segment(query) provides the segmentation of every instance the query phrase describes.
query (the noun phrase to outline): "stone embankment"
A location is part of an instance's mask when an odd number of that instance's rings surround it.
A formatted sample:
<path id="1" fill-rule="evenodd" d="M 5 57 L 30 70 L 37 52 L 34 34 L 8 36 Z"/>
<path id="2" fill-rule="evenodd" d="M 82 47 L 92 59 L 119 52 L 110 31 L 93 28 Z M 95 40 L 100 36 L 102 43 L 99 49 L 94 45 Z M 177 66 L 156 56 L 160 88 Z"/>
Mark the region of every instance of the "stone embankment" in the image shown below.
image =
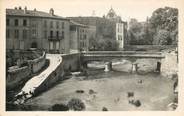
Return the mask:
<path id="1" fill-rule="evenodd" d="M 46 61 L 45 57 L 46 55 L 44 51 L 42 55 L 43 56 L 41 56 L 37 58 L 32 60 L 28 60 L 27 63 L 28 64 L 22 67 L 12 68 L 8 69 L 6 79 L 6 86 L 7 90 L 11 90 L 19 86 L 20 84 L 21 83 L 27 80 L 31 77 L 31 75 L 40 71 L 45 65 L 45 61 Z"/>
<path id="2" fill-rule="evenodd" d="M 74 71 L 78 70 L 79 68 L 79 54 L 71 54 L 67 55 L 55 54 L 47 54 L 46 57 L 50 62 L 50 63 L 47 69 L 46 69 L 38 75 L 35 76 L 28 81 L 22 89 L 21 92 L 16 95 L 17 100 L 15 102 L 16 104 L 20 104 L 26 102 L 24 101 L 30 98 L 34 95 L 38 95 L 39 93 L 44 91 L 46 90 L 53 85 L 59 81 L 64 79 L 65 78 L 64 76 L 67 72 Z"/>

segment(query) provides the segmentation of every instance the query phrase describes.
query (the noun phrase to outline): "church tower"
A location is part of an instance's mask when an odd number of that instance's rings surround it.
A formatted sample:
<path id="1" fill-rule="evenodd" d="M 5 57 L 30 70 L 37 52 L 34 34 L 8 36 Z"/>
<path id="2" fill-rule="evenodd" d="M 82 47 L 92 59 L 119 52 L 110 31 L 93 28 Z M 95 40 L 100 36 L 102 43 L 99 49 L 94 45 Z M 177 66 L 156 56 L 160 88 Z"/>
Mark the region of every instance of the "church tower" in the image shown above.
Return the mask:
<path id="1" fill-rule="evenodd" d="M 112 9 L 112 5 L 111 8 L 107 14 L 106 17 L 108 19 L 113 19 L 118 17 L 115 12 L 113 8 Z"/>

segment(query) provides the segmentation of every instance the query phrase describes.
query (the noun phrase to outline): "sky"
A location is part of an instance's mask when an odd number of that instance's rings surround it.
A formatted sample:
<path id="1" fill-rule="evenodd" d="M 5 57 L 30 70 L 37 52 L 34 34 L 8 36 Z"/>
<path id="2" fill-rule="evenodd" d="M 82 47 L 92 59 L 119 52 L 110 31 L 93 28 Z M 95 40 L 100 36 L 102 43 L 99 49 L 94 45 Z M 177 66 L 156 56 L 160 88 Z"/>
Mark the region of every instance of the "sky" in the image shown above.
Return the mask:
<path id="1" fill-rule="evenodd" d="M 139 21 L 145 21 L 148 16 L 149 18 L 152 14 L 152 12 L 158 8 L 168 6 L 173 7 L 177 7 L 177 5 L 176 0 L 4 0 L 3 3 L 4 1 L 5 8 L 12 8 L 20 6 L 23 8 L 27 5 L 27 9 L 32 10 L 35 8 L 39 11 L 42 11 L 49 12 L 49 8 L 53 8 L 56 15 L 59 15 L 64 17 L 81 16 L 92 16 L 92 14 L 95 14 L 95 16 L 99 16 L 102 17 L 102 16 L 107 14 L 111 7 L 114 9 L 117 15 L 121 16 L 122 20 L 127 21 L 128 21 L 132 18 L 136 18 Z"/>

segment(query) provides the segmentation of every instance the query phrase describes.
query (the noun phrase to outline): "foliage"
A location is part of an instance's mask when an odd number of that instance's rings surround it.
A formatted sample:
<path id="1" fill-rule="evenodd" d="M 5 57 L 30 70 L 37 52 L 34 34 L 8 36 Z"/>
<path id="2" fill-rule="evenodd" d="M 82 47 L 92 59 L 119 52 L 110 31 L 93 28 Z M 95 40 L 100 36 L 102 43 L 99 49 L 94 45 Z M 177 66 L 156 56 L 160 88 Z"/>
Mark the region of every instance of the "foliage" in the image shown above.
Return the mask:
<path id="1" fill-rule="evenodd" d="M 129 28 L 128 32 L 129 38 L 129 43 L 132 45 L 143 45 L 147 44 L 166 45 L 176 45 L 178 41 L 178 11 L 176 8 L 166 7 L 164 8 L 159 8 L 154 11 L 149 19 L 147 17 L 147 21 L 145 22 L 139 22 L 135 19 L 131 19 L 129 23 Z"/>
<path id="2" fill-rule="evenodd" d="M 149 31 L 148 27 L 148 23 L 146 22 L 139 23 L 141 22 L 139 22 L 135 19 L 131 19 L 130 24 L 129 22 L 130 27 L 128 33 L 130 39 L 129 42 L 131 45 L 140 45 L 151 44 L 152 42 L 152 38 L 151 40 Z"/>
<path id="3" fill-rule="evenodd" d="M 178 9 L 169 7 L 164 7 L 166 8 L 160 8 L 154 11 L 150 19 L 150 25 L 153 31 L 154 37 L 154 41 L 158 41 L 160 38 L 160 42 L 156 43 L 157 44 L 164 45 L 173 44 L 177 44 L 178 38 L 177 36 L 178 32 Z"/>
<path id="4" fill-rule="evenodd" d="M 172 42 L 172 38 L 171 40 L 169 31 L 165 30 L 159 30 L 155 36 L 154 40 L 154 44 L 159 45 L 170 45 Z"/>
<path id="5" fill-rule="evenodd" d="M 96 38 L 92 38 L 88 39 L 90 40 L 89 44 L 91 52 L 92 51 L 96 51 L 94 50 L 98 51 L 96 50 L 101 51 L 114 51 L 118 49 L 118 42 L 114 39 L 116 38 L 112 38 L 105 36 L 107 37 L 103 36 L 99 36 Z"/>
<path id="6" fill-rule="evenodd" d="M 85 104 L 82 102 L 83 101 L 77 98 L 75 98 L 71 99 L 68 103 L 68 106 L 70 110 L 79 111 L 85 110 Z"/>

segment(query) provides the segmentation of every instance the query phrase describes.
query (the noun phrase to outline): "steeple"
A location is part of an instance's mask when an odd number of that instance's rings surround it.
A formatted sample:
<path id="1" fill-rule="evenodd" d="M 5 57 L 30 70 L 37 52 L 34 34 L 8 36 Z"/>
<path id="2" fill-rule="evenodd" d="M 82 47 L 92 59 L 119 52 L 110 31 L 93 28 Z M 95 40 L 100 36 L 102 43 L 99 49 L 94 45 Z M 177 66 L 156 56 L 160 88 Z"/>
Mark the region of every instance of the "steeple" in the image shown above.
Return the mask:
<path id="1" fill-rule="evenodd" d="M 106 17 L 109 19 L 114 18 L 118 17 L 117 16 L 113 8 L 112 9 L 112 5 Z"/>

